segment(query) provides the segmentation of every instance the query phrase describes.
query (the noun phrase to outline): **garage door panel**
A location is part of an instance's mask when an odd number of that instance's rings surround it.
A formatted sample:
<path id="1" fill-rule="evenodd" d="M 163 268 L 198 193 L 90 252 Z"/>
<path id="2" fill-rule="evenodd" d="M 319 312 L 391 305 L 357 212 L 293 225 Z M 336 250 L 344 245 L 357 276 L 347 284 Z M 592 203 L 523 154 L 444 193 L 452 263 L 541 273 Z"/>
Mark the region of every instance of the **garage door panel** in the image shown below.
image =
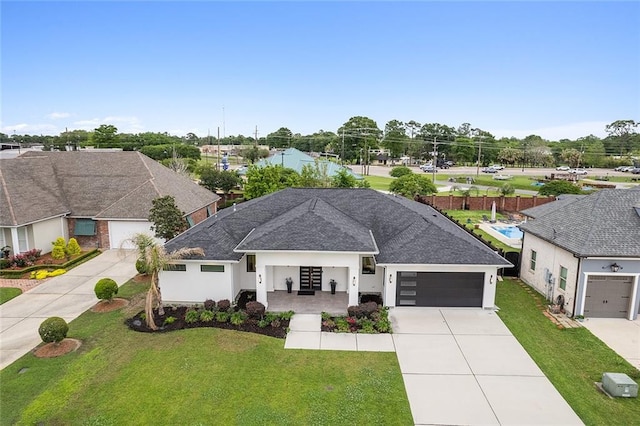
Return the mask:
<path id="1" fill-rule="evenodd" d="M 483 299 L 484 273 L 430 272 L 398 272 L 398 280 L 396 306 L 461 307 L 481 307 Z"/>
<path id="2" fill-rule="evenodd" d="M 587 287 L 585 299 L 584 315 L 588 317 L 619 318 L 627 318 L 629 314 L 631 295 L 633 288 L 633 277 L 627 276 L 590 276 L 587 282 Z"/>
<path id="3" fill-rule="evenodd" d="M 146 233 L 153 237 L 153 233 L 151 230 L 152 222 L 134 221 L 109 221 L 110 247 L 114 249 L 122 248 L 127 249 L 134 249 L 135 245 L 130 240 L 136 233 Z M 161 243 L 164 241 L 157 240 Z"/>

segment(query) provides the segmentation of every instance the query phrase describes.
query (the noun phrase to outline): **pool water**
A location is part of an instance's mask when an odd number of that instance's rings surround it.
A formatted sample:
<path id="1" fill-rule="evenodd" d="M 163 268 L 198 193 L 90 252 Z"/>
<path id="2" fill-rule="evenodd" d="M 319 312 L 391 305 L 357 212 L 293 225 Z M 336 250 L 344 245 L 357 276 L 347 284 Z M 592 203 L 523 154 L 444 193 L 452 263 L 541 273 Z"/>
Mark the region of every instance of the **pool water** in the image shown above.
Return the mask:
<path id="1" fill-rule="evenodd" d="M 523 233 L 520 229 L 515 226 L 492 226 L 493 229 L 502 234 L 506 237 L 512 239 L 520 239 L 523 237 Z"/>

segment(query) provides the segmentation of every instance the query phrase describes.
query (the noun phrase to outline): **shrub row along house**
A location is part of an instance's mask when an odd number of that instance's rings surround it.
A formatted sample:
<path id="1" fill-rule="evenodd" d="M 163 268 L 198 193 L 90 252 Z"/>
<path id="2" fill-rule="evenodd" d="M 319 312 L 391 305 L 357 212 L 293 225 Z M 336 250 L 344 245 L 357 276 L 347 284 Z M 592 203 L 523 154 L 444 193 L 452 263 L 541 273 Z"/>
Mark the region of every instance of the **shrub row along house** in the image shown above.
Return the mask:
<path id="1" fill-rule="evenodd" d="M 562 305 L 569 314 L 591 317 L 603 317 L 637 319 L 640 307 L 640 186 L 633 189 L 604 189 L 588 196 L 564 196 L 561 200 L 522 211 L 531 219 L 519 226 L 524 232 L 520 276 L 524 281 L 556 303 Z"/>
<path id="2" fill-rule="evenodd" d="M 63 234 L 65 239 L 75 237 L 83 247 L 118 248 L 136 232 L 150 232 L 149 212 L 155 198 L 169 195 L 173 196 L 179 209 L 185 213 L 188 224 L 193 225 L 216 213 L 219 196 L 137 152 L 106 152 L 102 151 L 46 152 L 30 151 L 16 158 L 0 160 L 0 247 L 11 246 L 14 253 L 24 252 L 35 248 L 45 253 L 51 251 L 51 242 Z"/>
<path id="3" fill-rule="evenodd" d="M 243 289 L 256 291 L 258 301 L 267 306 L 274 292 L 287 292 L 287 281 L 292 281 L 293 291 L 329 292 L 332 280 L 336 285 L 336 291 L 348 293 L 348 305 L 358 305 L 360 293 L 378 293 L 386 306 L 451 306 L 493 308 L 498 270 L 512 265 L 431 207 L 404 198 L 388 195 L 369 189 L 350 189 L 290 188 L 255 199 L 221 211 L 166 243 L 167 251 L 190 247 L 201 247 L 206 255 L 182 260 L 159 275 L 164 301 L 170 303 L 201 303 L 205 300 L 233 299 Z"/>

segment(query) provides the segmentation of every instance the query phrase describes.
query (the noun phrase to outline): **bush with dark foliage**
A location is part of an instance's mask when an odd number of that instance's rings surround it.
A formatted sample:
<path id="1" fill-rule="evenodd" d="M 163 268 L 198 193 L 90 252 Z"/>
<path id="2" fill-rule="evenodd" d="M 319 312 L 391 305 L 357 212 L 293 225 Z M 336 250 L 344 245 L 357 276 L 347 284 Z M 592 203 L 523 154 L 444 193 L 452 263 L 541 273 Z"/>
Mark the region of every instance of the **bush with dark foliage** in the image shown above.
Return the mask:
<path id="1" fill-rule="evenodd" d="M 213 311 L 216 305 L 215 301 L 211 300 L 212 299 L 208 299 L 204 301 L 204 306 L 205 310 L 208 310 Z"/>
<path id="2" fill-rule="evenodd" d="M 225 311 L 225 312 L 229 310 L 231 306 L 231 302 L 227 299 L 223 299 L 223 300 L 218 301 L 217 305 L 219 310 L 221 311 Z"/>
<path id="3" fill-rule="evenodd" d="M 257 301 L 251 301 L 246 304 L 246 312 L 250 318 L 256 319 L 260 319 L 264 316 L 266 307 L 261 303 Z"/>

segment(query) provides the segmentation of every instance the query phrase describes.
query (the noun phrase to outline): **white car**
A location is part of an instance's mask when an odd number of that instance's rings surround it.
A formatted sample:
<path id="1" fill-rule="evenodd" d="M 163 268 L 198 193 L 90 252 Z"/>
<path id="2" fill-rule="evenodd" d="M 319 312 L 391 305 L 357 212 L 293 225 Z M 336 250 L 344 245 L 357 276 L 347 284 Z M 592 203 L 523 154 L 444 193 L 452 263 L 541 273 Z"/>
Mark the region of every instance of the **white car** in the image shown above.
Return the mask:
<path id="1" fill-rule="evenodd" d="M 492 165 L 490 167 L 496 170 L 504 170 L 504 166 L 496 164 Z"/>
<path id="2" fill-rule="evenodd" d="M 431 165 L 425 165 L 420 168 L 426 173 L 433 173 L 433 172 L 437 173 L 437 169 L 435 168 Z"/>
<path id="3" fill-rule="evenodd" d="M 620 170 L 623 172 L 628 172 L 632 171 L 635 167 L 633 166 L 627 166 L 623 168 Z"/>
<path id="4" fill-rule="evenodd" d="M 570 167 L 566 166 L 560 166 L 555 168 L 557 169 L 555 170 L 560 171 L 570 171 Z"/>
<path id="5" fill-rule="evenodd" d="M 579 175 L 587 175 L 587 171 L 585 169 L 581 169 L 577 168 L 575 169 L 573 169 L 569 170 L 569 173 Z"/>

